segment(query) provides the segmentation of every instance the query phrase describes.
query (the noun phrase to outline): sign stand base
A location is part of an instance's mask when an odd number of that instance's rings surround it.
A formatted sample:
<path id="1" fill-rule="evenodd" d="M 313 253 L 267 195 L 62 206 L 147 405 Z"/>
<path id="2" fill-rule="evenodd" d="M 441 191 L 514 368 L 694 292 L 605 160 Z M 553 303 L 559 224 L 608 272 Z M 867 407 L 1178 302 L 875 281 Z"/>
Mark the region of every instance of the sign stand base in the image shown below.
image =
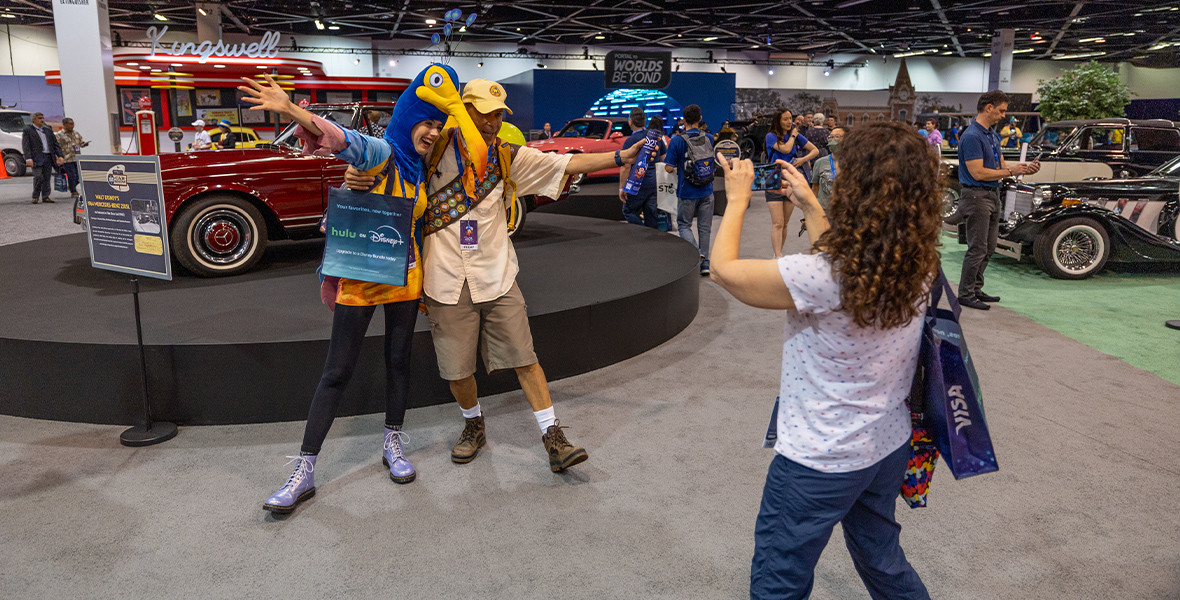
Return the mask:
<path id="1" fill-rule="evenodd" d="M 1180 330 L 1180 320 L 1170 320 L 1165 322 L 1165 326 L 1172 329 Z"/>
<path id="2" fill-rule="evenodd" d="M 124 431 L 120 436 L 120 443 L 125 446 L 134 447 L 139 447 L 152 445 L 170 440 L 178 434 L 178 428 L 174 423 L 161 421 L 153 421 L 151 413 L 148 391 L 148 381 L 145 350 L 142 339 L 142 329 L 139 299 L 139 283 L 137 277 L 132 277 L 131 281 L 133 294 L 138 347 L 141 365 L 142 381 L 142 391 L 145 414 L 144 426 L 136 426 Z"/>
<path id="3" fill-rule="evenodd" d="M 139 447 L 152 445 L 170 440 L 178 434 L 178 428 L 174 423 L 157 421 L 152 423 L 150 429 L 143 426 L 135 426 L 124 431 L 120 436 L 120 443 L 125 446 L 132 447 Z"/>

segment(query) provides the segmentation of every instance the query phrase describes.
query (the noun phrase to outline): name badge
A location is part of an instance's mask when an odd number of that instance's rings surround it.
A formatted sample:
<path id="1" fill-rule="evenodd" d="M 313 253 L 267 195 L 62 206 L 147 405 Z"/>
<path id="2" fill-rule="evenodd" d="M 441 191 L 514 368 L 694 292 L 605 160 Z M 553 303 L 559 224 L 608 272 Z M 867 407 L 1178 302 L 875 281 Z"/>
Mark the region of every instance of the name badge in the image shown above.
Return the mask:
<path id="1" fill-rule="evenodd" d="M 476 250 L 478 247 L 478 223 L 474 220 L 461 220 L 459 224 L 460 228 L 460 250 Z"/>
<path id="2" fill-rule="evenodd" d="M 779 399 L 777 396 L 776 398 L 765 439 L 762 445 L 763 448 L 774 448 L 777 438 L 777 416 L 779 403 Z"/>

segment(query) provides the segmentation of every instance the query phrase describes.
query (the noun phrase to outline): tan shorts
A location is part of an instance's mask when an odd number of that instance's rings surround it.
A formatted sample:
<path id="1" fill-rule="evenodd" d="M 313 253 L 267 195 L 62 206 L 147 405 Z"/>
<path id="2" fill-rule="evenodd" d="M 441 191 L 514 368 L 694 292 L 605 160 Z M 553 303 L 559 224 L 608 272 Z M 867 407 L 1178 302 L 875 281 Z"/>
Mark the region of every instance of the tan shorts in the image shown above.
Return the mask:
<path id="1" fill-rule="evenodd" d="M 441 378 L 450 381 L 461 380 L 475 374 L 477 346 L 483 356 L 488 372 L 531 365 L 538 362 L 535 352 L 524 299 L 515 281 L 509 292 L 498 299 L 477 304 L 473 304 L 469 286 L 465 282 L 458 301 L 455 305 L 442 304 L 426 296 L 424 300 L 428 308 L 428 315 Z"/>

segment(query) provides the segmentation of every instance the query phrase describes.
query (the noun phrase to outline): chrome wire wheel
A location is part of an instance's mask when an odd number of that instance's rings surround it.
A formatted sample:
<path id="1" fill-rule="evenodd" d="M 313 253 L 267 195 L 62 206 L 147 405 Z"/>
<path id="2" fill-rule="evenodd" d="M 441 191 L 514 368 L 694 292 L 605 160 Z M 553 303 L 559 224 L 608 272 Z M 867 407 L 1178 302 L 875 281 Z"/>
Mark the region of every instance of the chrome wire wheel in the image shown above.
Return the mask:
<path id="1" fill-rule="evenodd" d="M 1058 236 L 1054 246 L 1054 261 L 1063 271 L 1074 274 L 1083 274 L 1093 269 L 1103 255 L 1105 250 L 1102 238 L 1093 228 L 1083 225 L 1076 225 L 1065 230 Z"/>
<path id="2" fill-rule="evenodd" d="M 942 196 L 942 216 L 944 220 L 948 219 L 958 211 L 960 193 L 952 188 L 948 187 L 944 189 Z"/>
<path id="3" fill-rule="evenodd" d="M 201 260 L 214 265 L 226 265 L 236 263 L 253 250 L 257 233 L 250 219 L 245 215 L 229 207 L 217 207 L 200 216 L 191 226 L 191 242 L 194 252 Z"/>

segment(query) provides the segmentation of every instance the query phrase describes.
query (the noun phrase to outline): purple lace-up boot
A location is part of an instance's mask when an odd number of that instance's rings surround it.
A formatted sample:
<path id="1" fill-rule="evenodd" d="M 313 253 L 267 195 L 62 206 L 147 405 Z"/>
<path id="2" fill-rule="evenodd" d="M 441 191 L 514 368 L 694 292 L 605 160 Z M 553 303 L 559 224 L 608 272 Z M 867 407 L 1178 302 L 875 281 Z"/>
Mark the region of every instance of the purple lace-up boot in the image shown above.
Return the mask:
<path id="1" fill-rule="evenodd" d="M 399 428 L 392 429 L 387 427 L 385 431 L 383 454 L 383 464 L 389 468 L 390 477 L 395 483 L 404 484 L 413 481 L 416 476 L 416 471 L 413 465 L 405 456 L 402 449 L 402 436 L 409 437 Z"/>
<path id="2" fill-rule="evenodd" d="M 281 489 L 268 498 L 263 507 L 266 510 L 278 514 L 287 514 L 293 512 L 299 503 L 315 495 L 314 472 L 315 464 L 317 459 L 317 455 L 301 455 L 299 456 L 288 456 L 292 460 L 286 464 L 297 462 L 295 469 Z"/>

